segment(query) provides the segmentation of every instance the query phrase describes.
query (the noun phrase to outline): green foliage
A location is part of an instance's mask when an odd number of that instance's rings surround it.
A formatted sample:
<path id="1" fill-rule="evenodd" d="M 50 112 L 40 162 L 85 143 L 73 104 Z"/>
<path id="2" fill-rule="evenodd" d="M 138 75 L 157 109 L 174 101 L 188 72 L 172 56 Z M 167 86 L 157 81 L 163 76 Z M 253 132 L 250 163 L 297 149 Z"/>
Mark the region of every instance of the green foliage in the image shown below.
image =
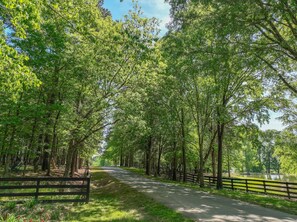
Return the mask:
<path id="1" fill-rule="evenodd" d="M 8 210 L 12 210 L 15 209 L 16 205 L 16 202 L 11 201 L 6 203 L 5 203 L 4 207 L 8 209 Z"/>
<path id="2" fill-rule="evenodd" d="M 131 166 L 142 166 L 160 175 L 162 170 L 173 177 L 177 170 L 199 171 L 200 177 L 204 172 L 221 174 L 233 170 L 244 172 L 279 172 L 296 174 L 296 61 L 296 3 L 292 0 L 245 1 L 240 4 L 234 1 L 217 0 L 207 1 L 187 1 L 167 0 L 171 6 L 172 21 L 169 25 L 170 31 L 159 40 L 158 19 L 143 17 L 140 7 L 134 1 L 134 8 L 120 21 L 113 21 L 110 15 L 97 0 L 44 1 L 38 0 L 0 0 L 0 154 L 5 174 L 33 164 L 36 171 L 40 165 L 50 175 L 50 166 L 65 165 L 65 176 L 75 173 L 75 163 L 87 163 L 98 151 L 98 143 L 102 157 L 93 161 L 95 165 L 117 164 Z M 269 131 L 263 133 L 254 124 L 256 120 L 260 125 L 269 121 L 269 110 L 283 112 L 282 121 L 289 127 L 281 133 Z"/>
<path id="3" fill-rule="evenodd" d="M 37 168 L 41 161 L 45 162 L 44 166 L 51 164 L 50 158 L 54 160 L 53 164 L 57 163 L 59 157 L 66 158 L 66 164 L 65 175 L 69 174 L 72 158 L 83 158 L 87 160 L 97 151 L 98 142 L 104 139 L 104 131 L 117 120 L 114 116 L 114 112 L 118 104 L 122 104 L 126 95 L 133 94 L 134 83 L 140 79 L 145 79 L 143 68 L 148 66 L 147 70 L 152 70 L 153 66 L 149 60 L 157 59 L 154 53 L 154 42 L 157 32 L 155 27 L 158 22 L 154 19 L 142 18 L 140 10 L 136 7 L 123 21 L 112 21 L 111 17 L 101 7 L 97 0 L 87 1 L 59 1 L 51 2 L 35 0 L 31 1 L 21 0 L 8 1 L 2 0 L 0 4 L 0 57 L 1 61 L 0 68 L 0 101 L 2 105 L 0 109 L 0 155 L 4 157 L 5 173 L 9 172 L 12 165 L 10 157 L 28 158 L 28 162 Z"/>
<path id="4" fill-rule="evenodd" d="M 38 200 L 37 202 L 35 199 L 31 199 L 33 200 L 26 201 L 24 205 L 26 208 L 31 209 L 37 204 L 38 204 Z"/>
<path id="5" fill-rule="evenodd" d="M 172 20 L 169 32 L 155 44 L 156 50 L 155 58 L 160 62 L 146 64 L 156 64 L 154 72 L 149 69 L 149 65 L 142 68 L 152 74 L 133 82 L 135 88 L 134 92 L 125 94 L 115 114 L 121 121 L 117 122 L 109 133 L 106 157 L 121 165 L 138 165 L 156 170 L 160 164 L 170 172 L 186 168 L 202 172 L 206 171 L 215 173 L 218 165 L 224 167 L 219 173 L 233 170 L 240 172 L 279 173 L 282 167 L 284 173 L 290 171 L 284 166 L 285 152 L 275 152 L 277 132 L 261 132 L 255 122 L 262 124 L 269 122 L 269 110 L 284 110 L 283 121 L 290 125 L 291 131 L 295 126 L 295 96 L 294 92 L 295 82 L 295 38 L 294 31 L 295 23 L 292 15 L 296 14 L 296 4 L 291 1 L 276 2 L 248 1 L 241 4 L 229 1 L 189 1 L 183 2 L 170 0 Z M 141 38 L 138 31 L 132 34 Z M 293 153 L 292 158 L 295 152 L 291 148 L 287 153 Z"/>
<path id="6" fill-rule="evenodd" d="M 5 222 L 3 221 L 8 222 L 20 222 L 19 218 L 18 220 L 17 217 L 13 215 L 9 215 L 4 221 L 4 218 L 0 218 L 0 221 L 2 221 Z"/>
<path id="7" fill-rule="evenodd" d="M 285 130 L 277 137 L 275 147 L 274 156 L 279 158 L 279 159 L 281 166 L 281 170 L 283 173 L 296 175 L 297 173 L 297 163 L 296 165 L 297 155 L 296 149 L 297 145 L 297 140 L 296 133 L 295 135 L 292 131 L 286 130 Z"/>

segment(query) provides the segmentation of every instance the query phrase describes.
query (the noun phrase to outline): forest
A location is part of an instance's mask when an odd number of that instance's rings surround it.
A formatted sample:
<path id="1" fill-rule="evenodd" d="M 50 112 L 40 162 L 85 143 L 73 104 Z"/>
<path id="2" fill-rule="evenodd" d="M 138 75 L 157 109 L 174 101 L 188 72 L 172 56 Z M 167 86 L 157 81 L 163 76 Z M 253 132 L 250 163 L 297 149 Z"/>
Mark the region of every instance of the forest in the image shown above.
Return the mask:
<path id="1" fill-rule="evenodd" d="M 196 172 L 199 176 L 200 186 L 204 186 L 203 174 L 211 174 L 218 177 L 217 189 L 222 188 L 222 174 L 241 173 L 256 173 L 297 175 L 297 73 L 297 2 L 293 0 L 247 0 L 238 2 L 231 0 L 166 0 L 171 6 L 171 20 L 168 25 L 168 32 L 160 37 L 157 19 L 144 17 L 136 1 L 133 9 L 121 21 L 113 20 L 109 11 L 103 7 L 103 0 L 0 0 L 0 176 L 8 176 L 17 170 L 25 175 L 30 170 L 51 176 L 51 169 L 62 169 L 65 176 L 73 176 L 79 168 L 90 165 L 98 154 L 101 164 L 141 167 L 149 174 L 159 175 L 168 171 L 173 180 L 177 179 L 177 172 Z M 270 122 L 272 112 L 280 113 L 285 128 L 280 130 L 261 130 L 261 125 Z"/>

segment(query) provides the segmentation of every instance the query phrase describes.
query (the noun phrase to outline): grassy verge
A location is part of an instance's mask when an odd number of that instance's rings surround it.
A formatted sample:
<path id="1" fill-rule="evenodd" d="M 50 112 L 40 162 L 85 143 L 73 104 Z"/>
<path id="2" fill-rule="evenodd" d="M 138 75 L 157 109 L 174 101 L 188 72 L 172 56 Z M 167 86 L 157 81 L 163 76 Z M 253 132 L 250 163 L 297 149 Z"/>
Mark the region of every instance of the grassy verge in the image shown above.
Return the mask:
<path id="1" fill-rule="evenodd" d="M 241 191 L 223 190 L 219 190 L 208 188 L 201 188 L 198 186 L 192 183 L 186 183 L 169 180 L 164 179 L 145 175 L 144 170 L 135 168 L 122 168 L 130 171 L 146 177 L 149 178 L 160 181 L 170 183 L 177 184 L 184 187 L 191 188 L 196 189 L 194 190 L 204 191 L 213 194 L 219 195 L 230 198 L 235 199 L 241 200 L 247 202 L 259 205 L 265 207 L 270 208 L 289 213 L 297 215 L 297 201 L 294 201 L 281 198 L 263 195 L 259 194 L 251 193 L 246 193 Z"/>
<path id="2" fill-rule="evenodd" d="M 12 203 L 1 206 L 0 213 L 3 216 L 2 221 L 86 221 L 153 221 L 162 221 L 166 222 L 177 221 L 192 221 L 185 218 L 180 214 L 154 201 L 148 197 L 113 178 L 103 171 L 97 168 L 92 170 L 92 181 L 91 188 L 90 203 L 86 204 L 39 204 L 30 202 L 20 205 L 14 204 Z"/>

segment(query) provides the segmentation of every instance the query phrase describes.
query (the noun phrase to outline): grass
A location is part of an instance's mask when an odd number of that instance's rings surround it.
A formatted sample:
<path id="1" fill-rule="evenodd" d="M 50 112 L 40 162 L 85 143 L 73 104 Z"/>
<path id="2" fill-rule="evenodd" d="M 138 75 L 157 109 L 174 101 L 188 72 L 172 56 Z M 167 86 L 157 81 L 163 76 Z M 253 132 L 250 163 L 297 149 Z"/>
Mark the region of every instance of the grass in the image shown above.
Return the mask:
<path id="1" fill-rule="evenodd" d="M 89 204 L 41 204 L 30 202 L 23 204 L 9 204 L 0 206 L 0 214 L 3 217 L 1 221 L 13 221 L 17 222 L 22 221 L 105 221 L 121 221 L 126 222 L 141 221 L 180 222 L 193 221 L 183 217 L 182 215 L 156 202 L 143 194 L 138 192 L 127 185 L 121 183 L 98 168 L 94 168 L 92 171 L 92 178 L 90 200 Z"/>
<path id="2" fill-rule="evenodd" d="M 275 209 L 284 212 L 292 214 L 297 215 L 297 201 L 294 201 L 286 199 L 271 196 L 258 194 L 254 193 L 248 193 L 241 191 L 234 191 L 226 189 L 224 190 L 218 190 L 210 188 L 201 188 L 195 184 L 191 183 L 186 183 L 169 180 L 157 177 L 149 176 L 145 175 L 144 171 L 143 169 L 131 168 L 122 168 L 130 171 L 146 177 L 152 179 L 164 182 L 169 183 L 177 184 L 184 187 L 191 188 L 196 190 L 208 192 L 208 193 L 222 196 L 234 199 L 236 199 L 255 204 L 265 207 Z"/>

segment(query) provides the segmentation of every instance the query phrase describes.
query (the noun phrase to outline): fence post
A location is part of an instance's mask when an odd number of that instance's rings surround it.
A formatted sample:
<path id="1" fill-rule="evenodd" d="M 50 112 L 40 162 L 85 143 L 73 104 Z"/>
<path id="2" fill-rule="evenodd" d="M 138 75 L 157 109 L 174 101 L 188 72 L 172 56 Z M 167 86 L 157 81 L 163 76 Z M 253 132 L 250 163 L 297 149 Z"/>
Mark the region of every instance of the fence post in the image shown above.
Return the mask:
<path id="1" fill-rule="evenodd" d="M 266 194 L 267 194 L 266 183 L 265 179 L 264 181 L 263 179 L 264 192 Z"/>
<path id="2" fill-rule="evenodd" d="M 36 189 L 35 194 L 35 199 L 37 202 L 39 194 L 39 189 L 40 181 L 41 180 L 37 179 Z"/>
<path id="3" fill-rule="evenodd" d="M 211 180 L 210 176 L 208 177 L 209 183 L 209 187 L 211 187 Z"/>
<path id="4" fill-rule="evenodd" d="M 287 193 L 289 200 L 290 198 L 290 193 L 289 186 L 288 182 L 286 182 Z"/>
<path id="5" fill-rule="evenodd" d="M 248 192 L 248 181 L 249 180 L 245 179 L 246 187 L 246 192 Z"/>
<path id="6" fill-rule="evenodd" d="M 90 174 L 87 178 L 87 184 L 86 197 L 86 201 L 88 204 L 89 200 L 90 188 Z"/>
<path id="7" fill-rule="evenodd" d="M 232 190 L 234 190 L 233 179 L 232 177 L 231 179 L 231 186 Z"/>

